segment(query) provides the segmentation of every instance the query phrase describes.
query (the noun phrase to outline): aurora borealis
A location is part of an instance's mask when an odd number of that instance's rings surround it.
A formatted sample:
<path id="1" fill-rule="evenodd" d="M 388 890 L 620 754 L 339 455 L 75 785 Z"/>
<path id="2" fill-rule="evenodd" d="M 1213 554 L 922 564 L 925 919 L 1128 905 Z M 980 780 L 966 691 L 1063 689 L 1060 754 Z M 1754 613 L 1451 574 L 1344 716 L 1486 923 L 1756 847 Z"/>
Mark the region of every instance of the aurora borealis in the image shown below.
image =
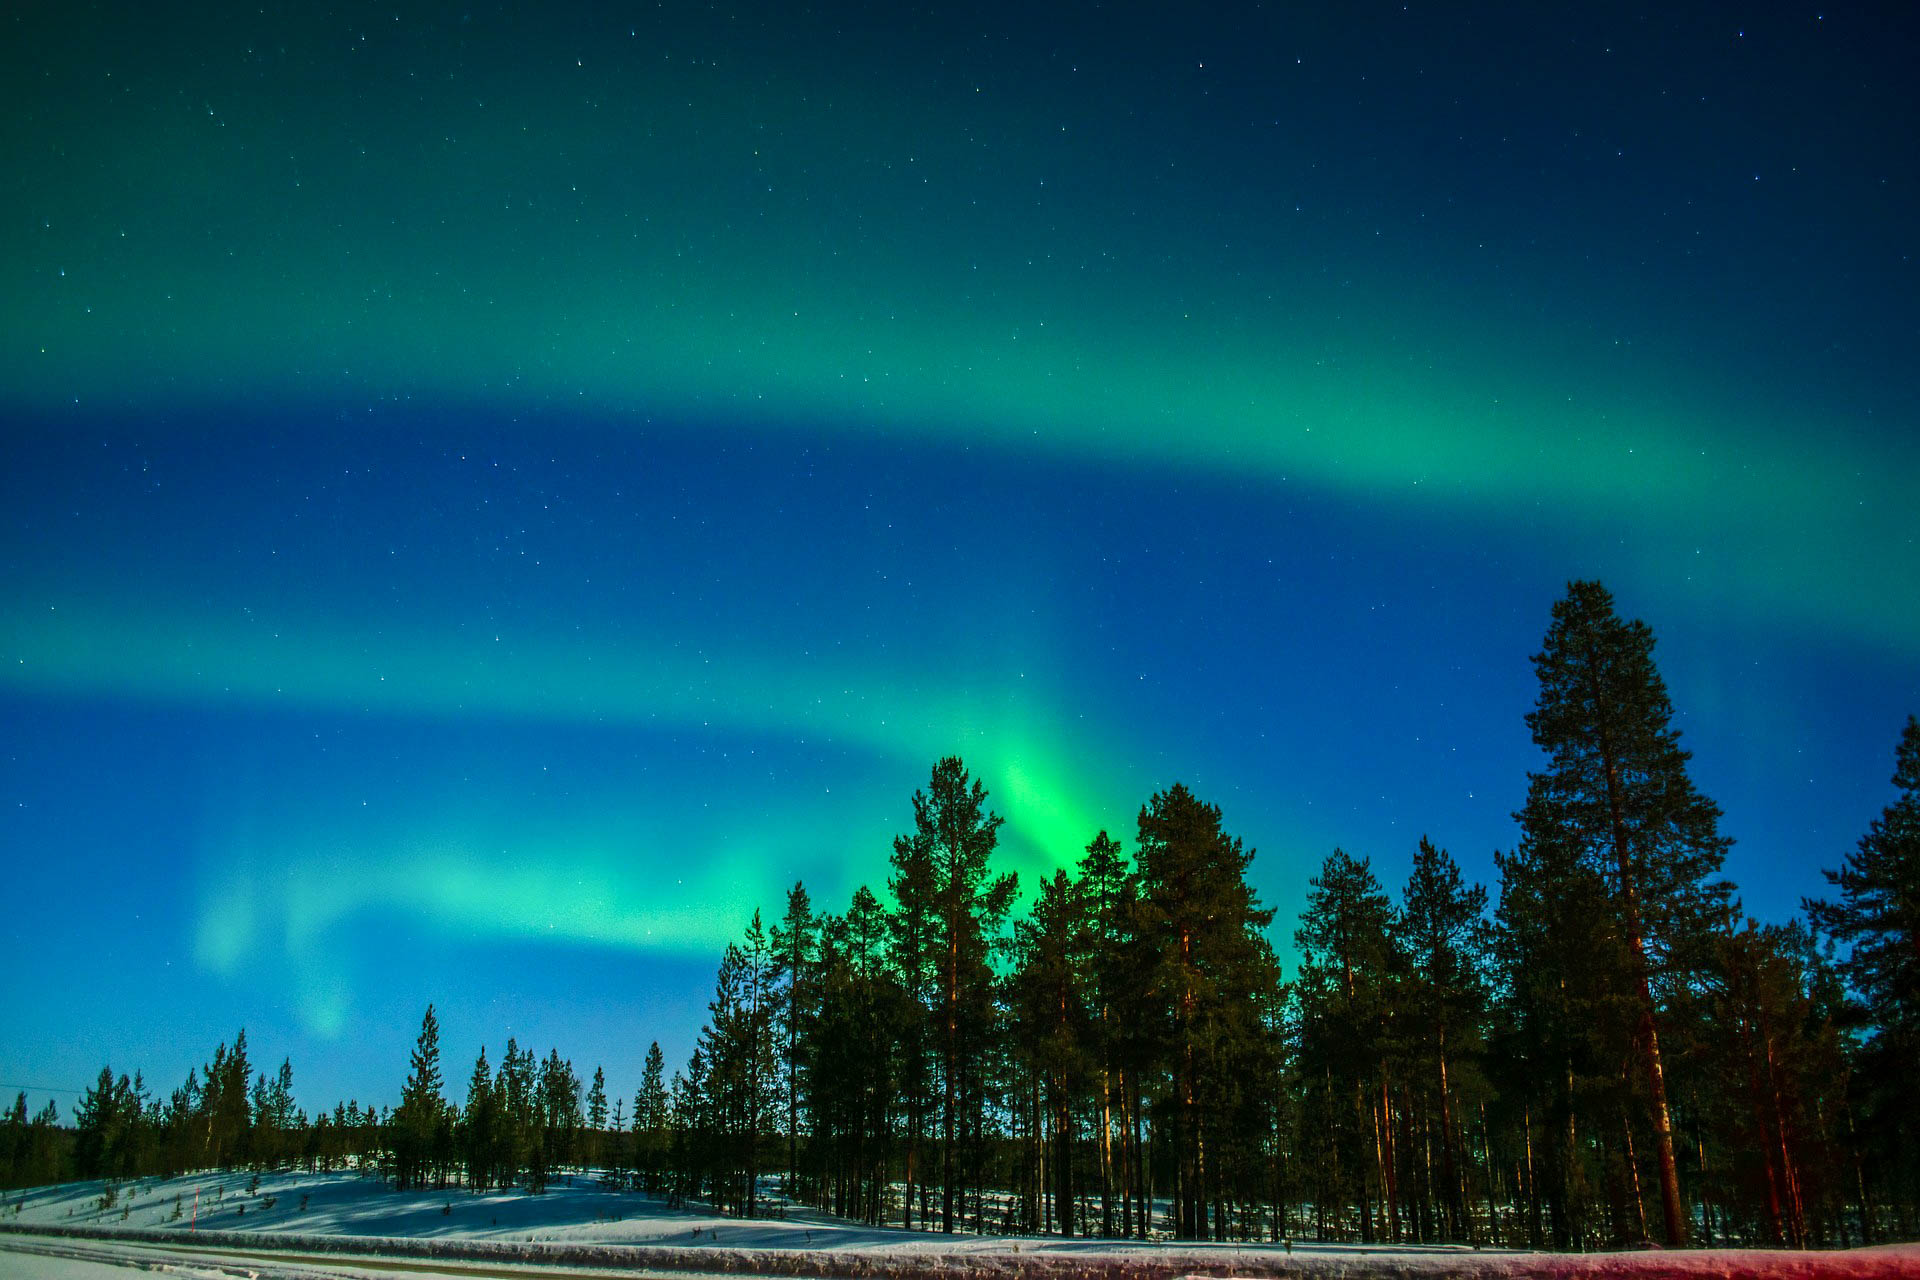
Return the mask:
<path id="1" fill-rule="evenodd" d="M 0 1084 L 77 1087 L 106 1060 L 168 1087 L 243 1023 L 260 1060 L 292 1054 L 303 1104 L 396 1096 L 420 1008 L 438 1003 L 450 1063 L 516 1034 L 630 1091 L 649 1038 L 685 1057 L 722 943 L 802 876 L 823 907 L 873 883 L 935 757 L 962 753 L 1007 816 L 1007 863 L 1027 875 L 1071 857 L 1176 777 L 1222 807 L 1287 938 L 1310 872 L 1334 844 L 1371 857 L 1394 884 L 1423 831 L 1487 881 L 1526 787 L 1532 654 L 1566 580 L 1597 575 L 1653 631 L 1701 789 L 1721 804 L 1747 909 L 1782 918 L 1879 812 L 1898 726 L 1920 707 L 1920 352 L 1912 15 L 1794 10 L 1347 6 L 1332 12 L 710 7 L 74 7 L 30 2 L 0 17 L 0 582 L 1 844 L 9 885 Z"/>

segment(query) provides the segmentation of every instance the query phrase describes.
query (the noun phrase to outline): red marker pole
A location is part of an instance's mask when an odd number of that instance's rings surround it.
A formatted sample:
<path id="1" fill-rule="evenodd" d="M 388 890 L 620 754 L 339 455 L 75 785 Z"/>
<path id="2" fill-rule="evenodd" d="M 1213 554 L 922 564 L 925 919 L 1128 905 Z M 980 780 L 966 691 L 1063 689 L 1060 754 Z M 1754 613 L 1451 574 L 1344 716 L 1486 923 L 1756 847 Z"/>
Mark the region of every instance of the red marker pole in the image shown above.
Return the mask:
<path id="1" fill-rule="evenodd" d="M 196 1186 L 193 1212 L 190 1229 L 197 1232 L 197 1215 L 198 1203 L 200 1196 L 200 1189 Z"/>

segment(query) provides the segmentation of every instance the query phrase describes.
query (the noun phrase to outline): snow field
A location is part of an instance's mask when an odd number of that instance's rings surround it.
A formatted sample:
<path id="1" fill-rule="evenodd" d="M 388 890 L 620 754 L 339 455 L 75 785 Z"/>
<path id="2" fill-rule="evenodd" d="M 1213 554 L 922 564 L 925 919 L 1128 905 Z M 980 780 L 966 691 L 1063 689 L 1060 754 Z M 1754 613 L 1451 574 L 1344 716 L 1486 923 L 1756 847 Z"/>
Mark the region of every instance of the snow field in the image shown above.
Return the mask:
<path id="1" fill-rule="evenodd" d="M 1569 1255 L 1477 1251 L 1455 1247 L 1264 1246 L 957 1235 L 865 1227 L 789 1205 L 785 1218 L 742 1220 L 608 1189 L 583 1176 L 554 1183 L 546 1194 L 395 1191 L 377 1179 L 356 1174 L 253 1174 L 241 1172 L 139 1180 L 112 1189 L 97 1181 L 10 1192 L 0 1199 L 0 1244 L 17 1244 L 20 1231 L 126 1242 L 186 1242 L 230 1248 L 273 1246 L 327 1254 L 354 1253 L 505 1264 L 912 1280 L 1173 1280 L 1183 1277 L 1299 1276 L 1323 1280 L 1439 1280 L 1443 1277 L 1485 1277 L 1489 1280 L 1622 1280 L 1655 1276 L 1710 1280 L 1920 1280 L 1920 1245 L 1820 1253 L 1724 1250 Z M 0 1272 L 19 1274 L 11 1264 L 27 1255 L 7 1251 Z"/>

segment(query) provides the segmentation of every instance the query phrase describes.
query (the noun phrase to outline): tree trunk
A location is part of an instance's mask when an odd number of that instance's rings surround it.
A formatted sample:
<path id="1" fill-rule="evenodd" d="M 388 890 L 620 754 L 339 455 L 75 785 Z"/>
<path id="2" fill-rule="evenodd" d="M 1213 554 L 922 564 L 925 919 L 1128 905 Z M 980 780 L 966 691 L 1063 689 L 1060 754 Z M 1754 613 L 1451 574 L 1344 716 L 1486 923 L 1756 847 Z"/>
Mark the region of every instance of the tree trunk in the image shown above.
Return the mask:
<path id="1" fill-rule="evenodd" d="M 1451 1104 L 1445 1026 L 1443 1021 L 1438 1030 L 1440 1101 L 1440 1126 L 1447 1234 L 1457 1240 L 1465 1237 L 1464 1197 L 1461 1192 L 1460 1176 L 1455 1157 L 1454 1126 Z"/>
<path id="2" fill-rule="evenodd" d="M 1623 1113 L 1622 1118 L 1625 1152 L 1638 1228 L 1640 1237 L 1644 1239 L 1648 1235 L 1645 1204 L 1639 1173 L 1631 1123 Z"/>
<path id="3" fill-rule="evenodd" d="M 1363 1163 L 1356 1171 L 1360 1189 L 1360 1219 L 1361 1239 L 1362 1243 L 1372 1243 L 1374 1238 L 1371 1191 L 1371 1181 Z M 1364 1083 L 1355 1081 L 1355 1117 L 1362 1130 L 1361 1139 L 1364 1143 L 1366 1126 L 1372 1121 L 1376 1161 L 1377 1165 L 1378 1149 L 1377 1119 L 1372 1117 L 1372 1111 L 1367 1102 Z M 1364 1161 L 1364 1153 L 1360 1158 Z"/>
<path id="4" fill-rule="evenodd" d="M 913 1202 L 917 1172 L 920 1121 L 917 1108 L 909 1113 L 909 1133 L 903 1173 L 903 1229 L 909 1230 L 913 1229 Z"/>
<path id="5" fill-rule="evenodd" d="M 1180 1139 L 1176 1154 L 1176 1185 L 1175 1206 L 1176 1230 L 1183 1239 L 1197 1238 L 1199 1227 L 1197 1172 L 1198 1160 L 1192 1019 L 1195 1005 L 1192 976 L 1191 933 L 1183 928 L 1181 935 L 1182 966 L 1187 978 L 1181 1000 L 1181 1032 L 1183 1047 L 1180 1074 Z"/>
<path id="6" fill-rule="evenodd" d="M 955 1128 L 958 1015 L 958 989 L 957 962 L 959 938 L 959 922 L 950 916 L 947 922 L 949 966 L 946 990 L 942 1134 L 942 1232 L 951 1233 L 953 1229 L 953 1153 Z"/>
<path id="7" fill-rule="evenodd" d="M 1398 1167 L 1393 1129 L 1393 1114 L 1387 1064 L 1383 1059 L 1380 1065 L 1380 1081 L 1379 1116 L 1376 1133 L 1381 1164 L 1387 1239 L 1396 1242 L 1400 1239 L 1400 1205 Z"/>
<path id="8" fill-rule="evenodd" d="M 1151 1230 L 1153 1186 L 1143 1125 L 1141 1087 L 1136 1077 L 1133 1083 L 1131 1102 L 1132 1141 L 1135 1186 L 1139 1197 L 1138 1232 L 1141 1239 L 1147 1239 Z"/>
<path id="9" fill-rule="evenodd" d="M 1770 1022 L 1762 1008 L 1760 1019 L 1761 1042 L 1764 1050 L 1764 1064 L 1773 1124 L 1773 1141 L 1777 1151 L 1783 1186 L 1788 1241 L 1795 1249 L 1806 1248 L 1805 1214 L 1797 1167 L 1793 1159 L 1787 1134 L 1787 1120 L 1781 1095 Z"/>
<path id="10" fill-rule="evenodd" d="M 1860 1232 L 1863 1246 L 1873 1244 L 1873 1234 L 1871 1228 L 1871 1208 L 1864 1173 L 1864 1169 L 1849 1091 L 1843 1094 L 1843 1104 L 1847 1125 L 1849 1154 L 1855 1177 Z"/>
<path id="11" fill-rule="evenodd" d="M 1490 1151 L 1490 1137 L 1486 1120 L 1484 1101 L 1479 1107 L 1485 1176 L 1485 1194 L 1487 1213 L 1487 1235 L 1491 1243 L 1500 1244 L 1495 1196 L 1495 1170 Z"/>
<path id="12" fill-rule="evenodd" d="M 1530 1106 L 1523 1109 L 1523 1124 L 1526 1192 L 1529 1220 L 1529 1241 L 1533 1248 L 1539 1248 L 1542 1241 L 1540 1214 L 1540 1204 L 1534 1158 L 1530 1114 Z"/>
<path id="13" fill-rule="evenodd" d="M 1680 1198 L 1663 1061 L 1654 1016 L 1654 1007 L 1638 902 L 1638 889 L 1633 876 L 1621 791 L 1619 762 L 1616 758 L 1604 721 L 1598 726 L 1606 780 L 1613 849 L 1619 877 L 1625 926 L 1639 1002 L 1639 1037 L 1644 1047 L 1652 1123 L 1668 1247 L 1685 1247 L 1687 1234 L 1684 1207 Z M 1590 688 L 1596 709 L 1607 705 L 1590 676 Z"/>
<path id="14" fill-rule="evenodd" d="M 1100 1141 L 1101 1181 L 1101 1235 L 1111 1237 L 1114 1231 L 1112 1194 L 1114 1179 L 1111 1138 L 1113 1085 L 1110 1072 L 1103 1067 L 1101 1079 Z"/>
<path id="15" fill-rule="evenodd" d="M 1031 1142 L 1028 1201 L 1026 1219 L 1030 1230 L 1044 1232 L 1043 1222 L 1046 1216 L 1044 1203 L 1045 1191 L 1045 1156 L 1039 1075 L 1037 1071 L 1033 1074 L 1030 1092 L 1029 1119 L 1029 1135 Z"/>
<path id="16" fill-rule="evenodd" d="M 1133 1237 L 1134 1183 L 1130 1149 L 1131 1116 L 1130 1079 L 1123 1069 L 1118 1076 L 1118 1090 L 1120 1101 L 1120 1162 L 1121 1236 L 1129 1238 Z"/>

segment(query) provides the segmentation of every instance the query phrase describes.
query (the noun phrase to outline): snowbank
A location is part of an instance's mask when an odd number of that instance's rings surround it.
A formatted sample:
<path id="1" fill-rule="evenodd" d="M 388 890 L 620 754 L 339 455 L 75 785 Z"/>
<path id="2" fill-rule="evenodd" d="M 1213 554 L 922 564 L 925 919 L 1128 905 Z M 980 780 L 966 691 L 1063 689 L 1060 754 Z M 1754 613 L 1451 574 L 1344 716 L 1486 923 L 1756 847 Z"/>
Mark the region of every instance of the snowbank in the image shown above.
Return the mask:
<path id="1" fill-rule="evenodd" d="M 1815 1253 L 1754 1250 L 1644 1251 L 1579 1255 L 1479 1251 L 1450 1247 L 1379 1249 L 1334 1245 L 1254 1246 L 958 1236 L 865 1227 L 794 1209 L 784 1219 L 742 1220 L 674 1209 L 648 1197 L 612 1192 L 582 1179 L 538 1197 L 518 1193 L 394 1192 L 378 1181 L 354 1175 L 222 1175 L 130 1182 L 112 1190 L 93 1182 L 8 1194 L 0 1204 L 0 1231 L 128 1243 L 185 1243 L 222 1248 L 477 1262 L 879 1280 L 1172 1280 L 1182 1277 L 1300 1277 L 1304 1280 L 1437 1280 L 1449 1276 L 1497 1280 L 1600 1280 L 1675 1277 L 1698 1280 L 1883 1280 L 1920 1277 L 1920 1245 Z"/>

